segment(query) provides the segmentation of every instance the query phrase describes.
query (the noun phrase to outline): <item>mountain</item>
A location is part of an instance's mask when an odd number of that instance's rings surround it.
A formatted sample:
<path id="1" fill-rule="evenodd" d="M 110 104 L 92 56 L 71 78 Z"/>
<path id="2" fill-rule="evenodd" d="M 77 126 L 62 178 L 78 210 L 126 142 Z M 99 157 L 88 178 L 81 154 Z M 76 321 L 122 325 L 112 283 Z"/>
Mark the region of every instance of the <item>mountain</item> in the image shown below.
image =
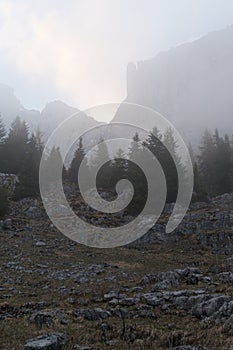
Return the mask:
<path id="1" fill-rule="evenodd" d="M 0 112 L 3 119 L 5 125 L 7 129 L 9 128 L 11 123 L 16 116 L 20 116 L 24 120 L 26 121 L 29 127 L 30 131 L 35 131 L 39 127 L 43 135 L 44 140 L 46 140 L 56 127 L 65 120 L 72 115 L 77 114 L 77 123 L 74 125 L 79 128 L 80 132 L 87 130 L 100 124 L 100 123 L 93 118 L 89 116 L 84 113 L 79 113 L 80 111 L 76 108 L 69 106 L 63 102 L 59 101 L 55 101 L 48 103 L 45 107 L 41 112 L 37 110 L 29 110 L 23 107 L 23 106 L 15 95 L 13 89 L 3 84 L 0 84 Z"/>
<path id="2" fill-rule="evenodd" d="M 233 133 L 232 117 L 233 113 L 233 25 L 223 30 L 212 32 L 199 39 L 160 53 L 152 59 L 136 63 L 129 63 L 127 70 L 127 96 L 125 101 L 151 107 L 166 117 L 173 123 L 187 141 L 199 142 L 201 134 L 205 128 L 212 130 L 217 127 L 221 133 Z M 30 110 L 25 109 L 16 96 L 12 88 L 0 84 L 0 111 L 7 128 L 16 115 L 21 116 L 33 131 L 39 126 L 44 134 L 45 139 L 64 120 L 71 115 L 78 112 L 77 108 L 71 107 L 60 101 L 49 102 L 42 111 Z M 140 110 L 128 108 L 121 104 L 112 121 L 144 125 L 145 128 L 152 129 L 155 123 L 153 118 Z M 79 120 L 78 127 L 84 130 L 101 124 L 83 113 L 78 116 Z M 124 134 L 128 134 L 127 129 Z"/>
<path id="3" fill-rule="evenodd" d="M 56 127 L 65 120 L 73 115 L 77 114 L 77 122 L 75 125 L 81 132 L 87 130 L 100 124 L 100 123 L 93 118 L 82 112 L 76 108 L 69 106 L 61 101 L 55 101 L 47 104 L 40 114 L 40 118 L 39 127 L 43 132 L 46 139 L 52 131 L 53 132 Z"/>
<path id="4" fill-rule="evenodd" d="M 217 127 L 222 132 L 233 133 L 233 127 L 232 119 L 233 115 L 233 26 L 230 26 L 223 30 L 212 32 L 199 39 L 158 54 L 155 58 L 145 61 L 136 63 L 129 63 L 127 71 L 127 96 L 125 101 L 135 103 L 153 108 L 168 118 L 178 129 L 186 139 L 192 139 L 199 138 L 202 131 L 206 128 L 212 130 Z M 129 115 L 120 107 L 113 120 L 128 122 L 137 121 L 137 117 Z M 152 127 L 153 121 L 141 117 L 147 127 Z"/>

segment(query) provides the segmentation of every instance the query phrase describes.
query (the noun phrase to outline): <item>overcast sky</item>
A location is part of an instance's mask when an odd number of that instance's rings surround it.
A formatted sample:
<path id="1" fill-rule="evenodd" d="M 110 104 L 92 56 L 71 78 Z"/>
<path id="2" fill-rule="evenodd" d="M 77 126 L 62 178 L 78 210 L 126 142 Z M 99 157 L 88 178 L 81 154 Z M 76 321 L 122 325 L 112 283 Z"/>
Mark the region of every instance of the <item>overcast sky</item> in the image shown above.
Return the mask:
<path id="1" fill-rule="evenodd" d="M 25 107 L 41 109 L 49 101 L 58 99 L 83 109 L 98 104 L 109 102 L 120 102 L 126 95 L 126 68 L 128 62 L 148 59 L 153 57 L 161 50 L 165 50 L 184 42 L 193 40 L 211 31 L 223 28 L 233 23 L 233 0 L 66 0 L 0 0 L 0 82 L 12 86 Z"/>

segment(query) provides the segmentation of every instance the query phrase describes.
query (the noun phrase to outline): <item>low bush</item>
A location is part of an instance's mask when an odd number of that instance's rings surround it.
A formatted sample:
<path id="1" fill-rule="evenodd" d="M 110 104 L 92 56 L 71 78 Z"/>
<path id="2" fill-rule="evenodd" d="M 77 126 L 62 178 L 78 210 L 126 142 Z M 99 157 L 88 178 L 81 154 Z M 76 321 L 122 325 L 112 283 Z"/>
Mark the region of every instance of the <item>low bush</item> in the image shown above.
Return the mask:
<path id="1" fill-rule="evenodd" d="M 6 214 L 7 214 L 9 207 L 8 196 L 8 192 L 6 188 L 4 187 L 0 187 L 0 217 L 2 217 Z"/>

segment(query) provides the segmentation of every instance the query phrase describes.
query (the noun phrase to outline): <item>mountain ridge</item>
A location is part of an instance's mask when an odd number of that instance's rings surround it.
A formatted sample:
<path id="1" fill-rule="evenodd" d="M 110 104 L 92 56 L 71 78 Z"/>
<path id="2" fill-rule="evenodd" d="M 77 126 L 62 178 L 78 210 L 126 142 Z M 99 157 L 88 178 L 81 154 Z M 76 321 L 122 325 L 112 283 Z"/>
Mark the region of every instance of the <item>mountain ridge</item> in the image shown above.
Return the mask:
<path id="1" fill-rule="evenodd" d="M 40 111 L 35 109 L 26 109 L 15 95 L 13 88 L 10 87 L 4 84 L 0 84 L 0 113 L 2 117 L 4 123 L 7 129 L 9 129 L 11 123 L 17 115 L 24 120 L 25 120 L 29 128 L 32 132 L 39 128 L 42 132 L 44 140 L 47 140 L 50 134 L 55 130 L 57 126 L 69 117 L 73 115 L 77 114 L 80 120 L 80 127 L 84 132 L 86 128 L 91 128 L 100 124 L 98 121 L 84 113 L 79 114 L 80 110 L 78 108 L 70 106 L 64 102 L 59 100 L 55 100 L 47 103 L 44 108 Z"/>
<path id="2" fill-rule="evenodd" d="M 148 60 L 135 63 L 129 63 L 127 69 L 127 98 L 123 101 L 143 105 L 154 109 L 159 112 L 172 122 L 186 139 L 190 139 L 199 138 L 202 131 L 207 128 L 211 130 L 217 127 L 222 133 L 233 131 L 231 122 L 233 106 L 233 100 L 232 96 L 233 86 L 233 24 L 225 29 L 212 32 L 192 42 L 185 43 L 166 51 L 161 52 L 153 58 Z M 114 121 L 122 120 L 119 110 L 114 117 Z M 126 114 L 124 117 L 126 122 L 128 121 Z"/>
<path id="3" fill-rule="evenodd" d="M 191 42 L 184 43 L 176 47 L 159 53 L 151 59 L 128 64 L 127 71 L 127 95 L 123 102 L 135 103 L 149 107 L 161 113 L 178 129 L 186 141 L 199 142 L 201 134 L 205 128 L 212 130 L 218 128 L 221 133 L 233 133 L 232 119 L 233 103 L 232 93 L 233 89 L 233 24 L 224 29 L 211 32 Z M 0 112 L 8 129 L 11 121 L 18 115 L 27 122 L 31 130 L 35 130 L 39 126 L 45 134 L 46 139 L 58 125 L 68 117 L 79 112 L 78 108 L 70 106 L 59 100 L 48 102 L 41 112 L 33 109 L 26 109 L 15 95 L 13 89 L 0 83 Z M 112 122 L 133 122 L 132 116 L 128 116 L 120 106 L 113 119 Z M 87 116 L 81 121 L 88 129 L 101 123 L 91 117 Z M 152 129 L 154 121 L 146 120 L 145 126 Z"/>

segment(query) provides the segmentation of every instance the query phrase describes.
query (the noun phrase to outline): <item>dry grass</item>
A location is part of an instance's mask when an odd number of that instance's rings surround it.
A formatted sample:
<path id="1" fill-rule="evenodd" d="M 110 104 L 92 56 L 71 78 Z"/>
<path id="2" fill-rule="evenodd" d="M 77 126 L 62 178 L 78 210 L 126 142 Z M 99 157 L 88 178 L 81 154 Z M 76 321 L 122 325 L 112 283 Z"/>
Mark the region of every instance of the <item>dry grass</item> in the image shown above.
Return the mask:
<path id="1" fill-rule="evenodd" d="M 73 349 L 75 344 L 92 346 L 93 350 L 100 350 L 109 349 L 107 342 L 112 340 L 112 349 L 120 350 L 125 349 L 155 349 L 159 350 L 170 349 L 175 346 L 185 344 L 201 345 L 205 346 L 210 350 L 228 350 L 233 349 L 233 330 L 227 325 L 204 324 L 195 318 L 180 310 L 172 309 L 167 313 L 156 307 L 154 311 L 157 317 L 153 319 L 140 317 L 124 319 L 115 316 L 102 321 L 107 323 L 108 328 L 104 333 L 101 329 L 101 321 L 89 321 L 82 318 L 76 318 L 73 314 L 74 310 L 81 307 L 107 307 L 101 299 L 106 292 L 124 287 L 133 287 L 138 286 L 144 275 L 189 266 L 197 266 L 205 273 L 209 274 L 210 266 L 218 264 L 224 271 L 228 269 L 225 256 L 214 257 L 209 248 L 202 248 L 193 236 L 173 244 L 144 246 L 139 249 L 120 248 L 103 250 L 93 249 L 76 244 L 70 241 L 53 229 L 49 228 L 49 222 L 29 220 L 23 217 L 15 222 L 15 228 L 20 230 L 10 239 L 6 232 L 0 232 L 0 246 L 1 282 L 0 299 L 6 294 L 13 294 L 7 299 L 2 299 L 0 310 L 15 307 L 22 310 L 27 303 L 49 302 L 48 310 L 63 310 L 68 324 L 61 325 L 56 315 L 55 321 L 51 328 L 38 328 L 28 320 L 29 316 L 20 311 L 10 316 L 0 320 L 0 349 L 9 350 L 22 350 L 26 340 L 48 332 L 59 331 L 65 333 L 69 340 L 63 350 Z M 113 266 L 96 275 L 92 282 L 81 282 L 72 277 L 63 279 L 48 279 L 45 267 L 43 274 L 37 264 L 46 264 L 51 273 L 57 271 L 72 270 L 72 266 L 87 265 L 107 263 Z M 223 284 L 216 285 L 216 290 L 233 296 L 233 288 Z M 5 264 L 14 261 L 25 270 L 6 268 Z M 46 247 L 35 247 L 35 240 L 45 241 Z M 33 230 L 22 230 L 25 224 L 31 226 Z M 193 288 L 193 286 L 179 285 L 179 289 Z M 150 290 L 150 286 L 145 286 L 144 291 Z M 11 293 L 11 287 L 17 291 Z M 68 298 L 74 298 L 71 304 Z"/>

